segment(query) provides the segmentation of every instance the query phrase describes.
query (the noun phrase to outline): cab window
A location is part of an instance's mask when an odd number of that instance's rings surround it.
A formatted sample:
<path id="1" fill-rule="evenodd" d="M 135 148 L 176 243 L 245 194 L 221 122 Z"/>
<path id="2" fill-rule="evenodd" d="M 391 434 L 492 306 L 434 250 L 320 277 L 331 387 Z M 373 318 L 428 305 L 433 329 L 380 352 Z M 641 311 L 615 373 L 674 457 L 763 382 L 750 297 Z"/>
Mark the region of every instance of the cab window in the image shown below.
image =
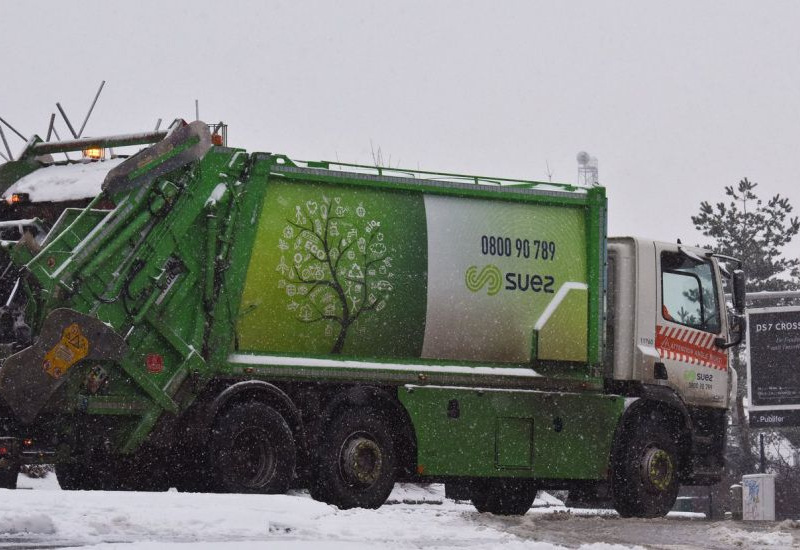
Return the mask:
<path id="1" fill-rule="evenodd" d="M 681 253 L 661 252 L 662 317 L 666 320 L 690 327 L 713 333 L 720 333 L 720 323 L 719 306 L 711 262 L 696 259 Z"/>

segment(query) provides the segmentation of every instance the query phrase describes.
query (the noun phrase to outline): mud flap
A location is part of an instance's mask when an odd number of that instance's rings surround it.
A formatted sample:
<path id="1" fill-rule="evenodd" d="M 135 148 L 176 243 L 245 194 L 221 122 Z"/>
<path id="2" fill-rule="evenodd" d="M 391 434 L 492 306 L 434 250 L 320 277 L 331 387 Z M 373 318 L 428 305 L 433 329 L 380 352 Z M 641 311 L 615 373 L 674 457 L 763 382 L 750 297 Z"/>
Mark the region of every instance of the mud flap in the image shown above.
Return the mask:
<path id="1" fill-rule="evenodd" d="M 31 423 L 54 393 L 66 380 L 70 369 L 82 360 L 100 360 L 119 361 L 127 353 L 128 347 L 120 335 L 100 320 L 69 309 L 55 309 L 45 320 L 39 337 L 33 345 L 7 358 L 0 368 L 0 396 L 23 424 Z"/>

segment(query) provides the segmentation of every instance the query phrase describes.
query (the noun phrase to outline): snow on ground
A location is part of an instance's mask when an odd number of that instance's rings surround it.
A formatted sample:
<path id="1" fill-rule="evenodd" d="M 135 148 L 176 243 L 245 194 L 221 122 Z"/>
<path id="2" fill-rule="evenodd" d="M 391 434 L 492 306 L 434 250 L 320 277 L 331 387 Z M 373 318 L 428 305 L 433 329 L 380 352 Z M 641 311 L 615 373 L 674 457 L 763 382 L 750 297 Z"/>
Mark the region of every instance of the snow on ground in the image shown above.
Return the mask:
<path id="1" fill-rule="evenodd" d="M 102 184 L 108 172 L 126 159 L 117 158 L 104 161 L 54 165 L 42 168 L 22 178 L 10 187 L 3 195 L 7 197 L 15 193 L 27 193 L 32 202 L 59 201 L 74 200 L 92 198 L 100 194 Z"/>
<path id="2" fill-rule="evenodd" d="M 342 510 L 310 499 L 304 492 L 287 495 L 227 495 L 180 493 L 174 491 L 158 493 L 61 491 L 53 475 L 37 481 L 21 476 L 17 491 L 0 490 L 0 548 L 49 548 L 78 547 L 109 550 L 178 549 L 263 549 L 316 550 L 435 549 L 452 548 L 523 550 L 549 550 L 559 548 L 580 548 L 584 550 L 617 550 L 635 548 L 790 548 L 800 543 L 800 524 L 794 522 L 759 524 L 701 521 L 698 514 L 686 514 L 658 520 L 621 520 L 612 511 L 570 510 L 538 498 L 534 508 L 524 517 L 502 517 L 478 513 L 468 504 L 444 499 L 442 486 L 419 487 L 399 484 L 387 504 L 378 510 Z"/>

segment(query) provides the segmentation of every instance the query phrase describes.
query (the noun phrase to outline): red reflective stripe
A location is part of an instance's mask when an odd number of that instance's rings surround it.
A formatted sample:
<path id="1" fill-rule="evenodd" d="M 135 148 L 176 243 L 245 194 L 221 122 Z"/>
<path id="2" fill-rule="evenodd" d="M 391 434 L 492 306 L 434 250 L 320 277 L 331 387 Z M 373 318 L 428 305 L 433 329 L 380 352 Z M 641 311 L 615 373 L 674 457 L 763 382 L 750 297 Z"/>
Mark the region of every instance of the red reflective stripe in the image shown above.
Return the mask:
<path id="1" fill-rule="evenodd" d="M 672 327 L 664 328 L 658 324 L 656 332 L 656 339 L 655 346 L 660 356 L 682 361 L 691 364 L 703 365 L 721 370 L 727 370 L 727 353 L 712 346 L 715 335 L 687 329 L 676 329 Z"/>

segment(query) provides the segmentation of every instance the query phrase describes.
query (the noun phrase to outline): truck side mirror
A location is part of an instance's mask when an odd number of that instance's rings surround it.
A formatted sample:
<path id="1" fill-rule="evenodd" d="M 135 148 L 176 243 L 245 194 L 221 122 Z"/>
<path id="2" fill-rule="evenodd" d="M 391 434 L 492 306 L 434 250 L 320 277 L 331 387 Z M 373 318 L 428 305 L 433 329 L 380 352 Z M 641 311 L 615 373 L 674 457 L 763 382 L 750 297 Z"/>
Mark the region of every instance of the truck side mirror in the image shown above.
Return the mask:
<path id="1" fill-rule="evenodd" d="M 733 271 L 733 303 L 735 310 L 739 313 L 743 313 L 745 309 L 746 295 L 746 276 L 743 270 L 738 269 Z"/>
<path id="2" fill-rule="evenodd" d="M 746 304 L 746 276 L 743 270 L 737 269 L 733 271 L 733 294 L 732 299 L 734 308 L 737 313 L 732 316 L 735 321 L 734 325 L 736 328 L 736 336 L 731 342 L 727 342 L 724 338 L 716 338 L 714 342 L 716 346 L 722 349 L 726 349 L 740 345 L 743 340 L 746 329 L 746 319 L 744 316 L 744 312 Z"/>
<path id="3" fill-rule="evenodd" d="M 728 343 L 724 338 L 719 337 L 714 339 L 714 344 L 719 348 L 726 349 L 740 345 L 743 340 L 747 327 L 746 317 L 741 315 L 734 315 L 736 330 L 736 335 L 735 339 Z"/>

